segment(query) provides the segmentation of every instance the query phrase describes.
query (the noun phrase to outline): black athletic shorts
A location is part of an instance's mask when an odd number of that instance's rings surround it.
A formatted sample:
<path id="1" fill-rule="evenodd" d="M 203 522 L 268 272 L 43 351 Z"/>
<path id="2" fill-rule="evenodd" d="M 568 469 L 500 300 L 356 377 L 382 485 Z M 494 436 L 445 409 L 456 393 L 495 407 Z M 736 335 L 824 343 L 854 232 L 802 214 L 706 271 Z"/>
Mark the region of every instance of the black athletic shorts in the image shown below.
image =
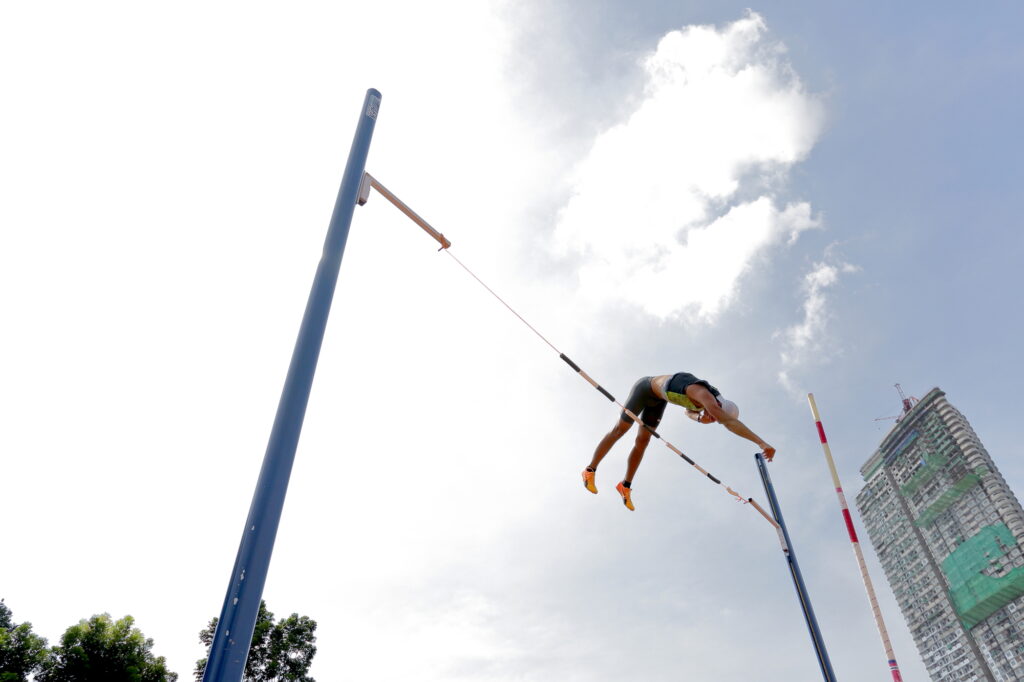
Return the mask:
<path id="1" fill-rule="evenodd" d="M 639 416 L 642 422 L 653 429 L 658 426 L 663 416 L 667 402 L 656 395 L 651 385 L 652 376 L 642 378 L 635 383 L 628 397 L 624 406 L 635 415 Z M 624 410 L 621 415 L 622 420 L 632 424 L 633 420 Z"/>

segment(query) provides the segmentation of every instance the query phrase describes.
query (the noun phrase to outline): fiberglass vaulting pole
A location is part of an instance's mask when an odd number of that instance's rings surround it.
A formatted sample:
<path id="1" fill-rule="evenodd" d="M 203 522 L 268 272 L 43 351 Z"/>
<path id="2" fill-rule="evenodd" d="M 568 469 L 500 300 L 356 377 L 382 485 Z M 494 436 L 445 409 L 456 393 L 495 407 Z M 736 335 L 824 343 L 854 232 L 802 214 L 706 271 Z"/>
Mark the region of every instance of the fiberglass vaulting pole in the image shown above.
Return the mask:
<path id="1" fill-rule="evenodd" d="M 836 678 L 808 595 L 782 514 L 762 453 L 756 453 L 755 457 L 769 503 L 772 515 L 781 529 L 780 542 L 789 567 L 798 598 L 812 641 L 817 659 L 825 682 L 836 682 Z"/>
<path id="2" fill-rule="evenodd" d="M 381 99 L 379 91 L 370 88 L 366 94 L 325 241 L 322 257 L 316 272 L 287 375 L 269 441 L 204 673 L 202 682 L 239 682 L 243 675 L 295 455 L 349 230 L 355 207 Z"/>

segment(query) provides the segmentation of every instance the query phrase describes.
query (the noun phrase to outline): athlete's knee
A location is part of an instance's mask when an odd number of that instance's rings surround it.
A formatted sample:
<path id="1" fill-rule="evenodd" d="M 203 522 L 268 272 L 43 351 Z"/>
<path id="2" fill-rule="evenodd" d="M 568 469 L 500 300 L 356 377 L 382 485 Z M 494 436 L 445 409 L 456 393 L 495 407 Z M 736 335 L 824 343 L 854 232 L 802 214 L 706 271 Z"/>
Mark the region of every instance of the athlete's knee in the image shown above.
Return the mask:
<path id="1" fill-rule="evenodd" d="M 620 419 L 616 423 L 609 434 L 617 438 L 618 438 L 627 433 L 632 426 L 632 421 L 628 422 Z"/>
<path id="2" fill-rule="evenodd" d="M 645 426 L 641 426 L 638 432 L 636 440 L 637 443 L 645 445 L 650 442 L 652 435 L 651 431 Z"/>

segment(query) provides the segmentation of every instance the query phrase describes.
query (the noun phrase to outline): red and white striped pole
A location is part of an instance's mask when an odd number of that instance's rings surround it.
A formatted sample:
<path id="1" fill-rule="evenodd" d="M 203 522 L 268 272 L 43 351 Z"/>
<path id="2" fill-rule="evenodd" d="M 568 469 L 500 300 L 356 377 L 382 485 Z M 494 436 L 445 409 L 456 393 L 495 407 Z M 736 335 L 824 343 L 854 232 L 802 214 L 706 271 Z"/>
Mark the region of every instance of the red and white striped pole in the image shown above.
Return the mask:
<path id="1" fill-rule="evenodd" d="M 894 682 L 903 682 L 883 619 L 853 524 L 851 516 L 827 440 L 813 395 L 809 392 L 808 400 L 836 491 L 842 514 L 862 576 L 867 594 L 888 661 L 888 665 Z"/>

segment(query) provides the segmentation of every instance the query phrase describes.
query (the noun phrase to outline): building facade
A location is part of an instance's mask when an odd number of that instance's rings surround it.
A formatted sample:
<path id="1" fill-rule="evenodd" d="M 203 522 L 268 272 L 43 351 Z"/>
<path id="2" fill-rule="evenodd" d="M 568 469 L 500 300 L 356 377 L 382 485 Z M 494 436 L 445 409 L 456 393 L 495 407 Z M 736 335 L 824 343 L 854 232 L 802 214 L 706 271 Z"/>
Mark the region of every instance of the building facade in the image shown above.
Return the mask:
<path id="1" fill-rule="evenodd" d="M 865 485 L 855 498 L 863 523 L 932 681 L 1024 681 L 1024 511 L 965 417 L 947 401 L 944 393 L 936 388 L 907 410 L 861 470 Z"/>

